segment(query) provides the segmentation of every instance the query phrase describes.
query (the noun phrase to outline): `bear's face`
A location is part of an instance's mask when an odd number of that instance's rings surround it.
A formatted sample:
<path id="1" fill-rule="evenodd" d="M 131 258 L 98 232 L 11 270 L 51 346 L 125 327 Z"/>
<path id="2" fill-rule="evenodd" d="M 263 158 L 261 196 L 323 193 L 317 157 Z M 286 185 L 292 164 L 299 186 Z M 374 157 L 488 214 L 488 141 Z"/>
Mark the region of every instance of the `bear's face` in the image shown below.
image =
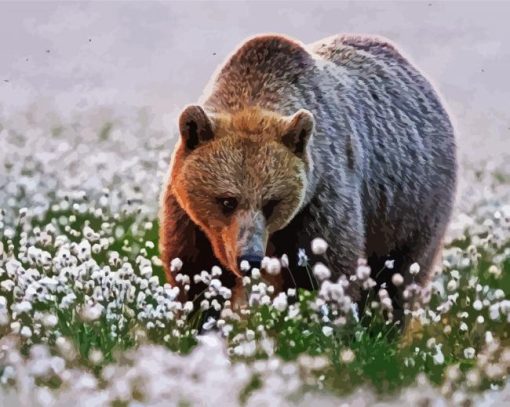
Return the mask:
<path id="1" fill-rule="evenodd" d="M 175 154 L 172 169 L 172 188 L 181 206 L 195 223 L 205 232 L 217 257 L 225 267 L 241 276 L 240 261 L 245 259 L 256 264 L 265 254 L 269 236 L 289 223 L 301 207 L 307 186 L 307 169 L 309 162 L 307 143 L 313 130 L 313 118 L 310 113 L 302 110 L 290 117 L 283 117 L 268 113 L 264 114 L 257 110 L 247 111 L 234 115 L 208 115 L 198 106 L 191 106 L 183 112 L 180 119 L 181 143 Z"/>

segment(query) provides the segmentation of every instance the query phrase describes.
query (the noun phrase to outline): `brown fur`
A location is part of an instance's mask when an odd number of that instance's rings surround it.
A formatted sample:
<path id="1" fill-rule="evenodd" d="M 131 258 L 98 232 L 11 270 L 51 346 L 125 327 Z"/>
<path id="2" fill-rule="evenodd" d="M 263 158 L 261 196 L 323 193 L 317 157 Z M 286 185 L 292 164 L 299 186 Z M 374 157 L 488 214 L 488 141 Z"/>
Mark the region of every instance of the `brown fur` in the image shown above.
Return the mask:
<path id="1" fill-rule="evenodd" d="M 204 230 L 218 259 L 235 273 L 240 275 L 236 262 L 237 254 L 234 250 L 245 217 L 249 225 L 251 216 L 256 216 L 254 211 L 273 196 L 284 197 L 285 200 L 266 226 L 267 232 L 264 238 L 264 246 L 267 242 L 268 236 L 288 223 L 299 206 L 306 183 L 303 171 L 305 164 L 283 145 L 282 137 L 292 125 L 291 119 L 264 112 L 259 109 L 249 109 L 230 115 L 219 115 L 214 117 L 214 140 L 190 152 L 182 142 L 176 150 L 173 160 L 170 183 L 165 193 L 166 201 L 172 196 L 176 198 L 180 205 L 196 224 Z M 223 195 L 233 195 L 243 197 L 238 207 L 245 215 L 232 218 L 222 215 L 214 198 Z M 168 253 L 175 237 L 169 238 L 162 236 L 162 253 Z M 168 216 L 163 216 L 168 228 Z M 249 172 L 245 173 L 242 166 L 249 168 Z M 166 256 L 163 263 L 168 263 Z"/>
<path id="2" fill-rule="evenodd" d="M 393 298 L 401 296 L 399 289 L 391 285 L 392 273 L 399 272 L 410 282 L 409 265 L 417 261 L 422 269 L 417 281 L 428 281 L 452 209 L 456 180 L 456 151 L 452 125 L 439 97 L 429 82 L 391 43 L 376 37 L 340 35 L 306 46 L 297 41 L 278 35 L 262 35 L 247 41 L 230 56 L 214 77 L 199 106 L 190 106 L 180 115 L 179 126 L 181 137 L 174 151 L 170 175 L 163 194 L 160 236 L 161 255 L 168 274 L 169 262 L 174 256 L 183 259 L 185 272 L 191 275 L 219 263 L 225 270 L 224 277 L 232 287 L 240 273 L 238 261 L 242 253 L 251 252 L 289 256 L 290 268 L 282 273 L 283 287 L 313 287 L 297 258 L 298 248 L 308 249 L 311 239 L 320 236 L 328 241 L 330 248 L 321 259 L 308 253 L 311 263 L 318 260 L 328 263 L 334 276 L 354 273 L 358 257 L 366 257 L 372 270 L 381 271 L 386 259 L 395 259 L 395 268 L 378 273 L 378 285 L 386 283 Z M 225 216 L 223 203 L 230 205 L 234 198 L 237 206 L 231 214 Z M 273 215 L 263 215 L 269 203 L 277 199 Z M 360 299 L 357 287 L 352 284 L 353 298 Z"/>

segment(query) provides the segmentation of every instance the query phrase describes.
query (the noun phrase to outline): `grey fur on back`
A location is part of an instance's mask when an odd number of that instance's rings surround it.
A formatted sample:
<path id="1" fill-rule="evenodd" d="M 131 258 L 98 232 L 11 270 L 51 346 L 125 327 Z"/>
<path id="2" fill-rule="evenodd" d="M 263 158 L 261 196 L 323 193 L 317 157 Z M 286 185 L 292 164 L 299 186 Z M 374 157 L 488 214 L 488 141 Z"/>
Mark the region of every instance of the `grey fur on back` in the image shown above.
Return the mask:
<path id="1" fill-rule="evenodd" d="M 308 175 L 310 186 L 306 196 L 306 204 L 293 227 L 300 228 L 295 247 L 304 247 L 313 237 L 322 236 L 329 242 L 328 261 L 335 272 L 353 273 L 358 257 L 366 257 L 376 273 L 384 264 L 384 260 L 392 258 L 396 260 L 395 270 L 383 272 L 379 283 L 388 281 L 392 273 L 398 271 L 409 281 L 408 268 L 411 263 L 418 262 L 423 269 L 419 281 L 425 281 L 440 247 L 453 204 L 456 182 L 456 151 L 453 128 L 438 95 L 427 79 L 387 40 L 367 36 L 343 35 L 334 36 L 307 46 L 279 35 L 265 35 L 246 41 L 216 74 L 202 102 L 209 111 L 234 111 L 246 105 L 255 105 L 287 115 L 293 114 L 300 108 L 308 109 L 316 119 L 316 131 L 309 144 L 313 167 Z M 293 235 L 282 232 L 273 237 L 273 244 L 290 249 L 281 242 Z"/>

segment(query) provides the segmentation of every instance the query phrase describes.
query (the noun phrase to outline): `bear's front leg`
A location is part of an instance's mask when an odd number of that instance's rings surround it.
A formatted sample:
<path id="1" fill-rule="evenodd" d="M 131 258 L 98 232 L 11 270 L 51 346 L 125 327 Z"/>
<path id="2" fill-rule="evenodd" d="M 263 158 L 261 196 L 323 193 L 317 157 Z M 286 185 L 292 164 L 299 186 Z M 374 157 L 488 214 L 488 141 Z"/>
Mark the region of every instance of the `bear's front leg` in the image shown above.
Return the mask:
<path id="1" fill-rule="evenodd" d="M 168 187 L 165 194 L 160 215 L 159 240 L 160 255 L 168 281 L 172 284 L 180 286 L 181 292 L 180 299 L 183 301 L 188 300 L 195 301 L 206 288 L 205 284 L 193 282 L 193 277 L 204 269 L 209 273 L 214 265 L 221 266 L 214 254 L 210 243 L 205 235 L 180 206 Z M 176 270 L 171 270 L 170 263 L 175 258 L 179 258 L 183 263 L 183 267 L 179 272 L 189 277 L 190 288 L 186 293 L 183 284 L 177 284 L 175 278 Z M 233 288 L 235 284 L 235 275 L 222 267 L 223 271 L 221 278 L 222 284 L 227 287 Z"/>
<path id="2" fill-rule="evenodd" d="M 323 263 L 330 269 L 331 275 L 330 279 L 336 281 L 341 274 L 348 276 L 355 273 L 358 259 L 364 257 L 364 235 L 361 208 L 354 200 L 340 199 L 336 196 L 332 197 L 318 195 L 283 229 L 275 233 L 270 239 L 270 244 L 273 248 L 273 255 L 280 257 L 284 254 L 288 255 L 289 267 L 282 270 L 286 288 L 304 288 L 310 290 L 317 290 L 320 286 L 320 281 L 313 273 L 313 266 L 318 263 Z M 328 250 L 323 254 L 316 254 L 311 251 L 311 243 L 313 239 L 318 237 L 323 238 L 328 244 Z M 353 284 L 349 292 L 354 301 L 358 301 L 360 297 L 359 288 Z"/>

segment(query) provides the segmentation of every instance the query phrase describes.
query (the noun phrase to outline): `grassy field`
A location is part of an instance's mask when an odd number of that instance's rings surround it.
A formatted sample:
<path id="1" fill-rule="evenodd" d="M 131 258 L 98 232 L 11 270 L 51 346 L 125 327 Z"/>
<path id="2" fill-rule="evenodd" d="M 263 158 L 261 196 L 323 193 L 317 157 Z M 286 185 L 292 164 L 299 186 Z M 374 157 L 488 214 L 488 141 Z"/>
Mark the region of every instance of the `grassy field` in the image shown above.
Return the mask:
<path id="1" fill-rule="evenodd" d="M 72 123 L 56 126 L 49 121 L 35 125 L 29 116 L 18 116 L 0 124 L 0 242 L 0 379 L 5 403 L 109 405 L 264 405 L 309 404 L 334 405 L 357 400 L 360 404 L 426 402 L 497 404 L 510 397 L 507 384 L 510 367 L 510 171 L 503 159 L 484 166 L 464 163 L 461 171 L 462 185 L 441 264 L 431 285 L 406 287 L 406 319 L 408 328 L 403 336 L 391 318 L 391 306 L 382 290 L 367 297 L 365 313 L 360 316 L 346 293 L 350 280 L 328 281 L 312 263 L 308 271 L 322 288 L 313 293 L 293 290 L 278 295 L 255 274 L 245 280 L 251 306 L 237 312 L 230 307 L 230 291 L 219 283 L 219 267 L 198 276 L 206 288 L 200 299 L 183 304 L 177 301 L 177 289 L 165 283 L 157 250 L 157 198 L 171 150 L 166 136 L 139 125 L 124 126 L 110 122 L 94 128 Z M 368 288 L 372 285 L 368 271 L 361 261 L 356 277 Z M 216 310 L 218 318 L 206 317 L 210 309 Z"/>

